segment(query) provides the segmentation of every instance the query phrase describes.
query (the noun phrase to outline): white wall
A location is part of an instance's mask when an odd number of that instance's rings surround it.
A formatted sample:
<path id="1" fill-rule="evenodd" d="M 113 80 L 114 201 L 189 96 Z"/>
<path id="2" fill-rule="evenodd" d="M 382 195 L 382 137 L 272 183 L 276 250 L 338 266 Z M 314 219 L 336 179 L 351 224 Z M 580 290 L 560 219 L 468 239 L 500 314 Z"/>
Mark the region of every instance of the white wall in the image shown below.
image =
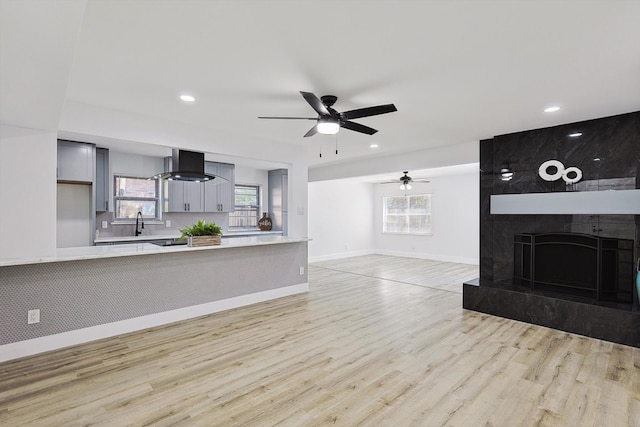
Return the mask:
<path id="1" fill-rule="evenodd" d="M 374 217 L 374 240 L 375 252 L 379 254 L 420 258 L 479 265 L 479 172 L 473 172 L 464 174 L 430 177 L 430 183 L 414 183 L 411 192 L 415 194 L 426 193 L 432 194 L 432 235 L 422 236 L 387 234 L 382 234 L 382 198 L 386 196 L 404 194 L 395 184 L 376 185 Z"/>
<path id="2" fill-rule="evenodd" d="M 374 199 L 374 185 L 350 180 L 338 180 L 336 181 L 322 181 L 309 183 L 309 195 L 308 200 L 309 236 L 312 240 L 309 244 L 309 262 L 348 257 L 373 253 L 374 243 L 373 237 Z"/>
<path id="3" fill-rule="evenodd" d="M 57 139 L 55 133 L 2 125 L 0 131 L 0 258 L 7 258 L 29 256 L 45 256 L 54 254 L 56 244 L 56 189 Z"/>
<path id="4" fill-rule="evenodd" d="M 433 234 L 425 236 L 382 234 L 382 196 L 405 194 L 394 184 L 375 184 L 346 180 L 321 181 L 309 183 L 309 237 L 313 239 L 309 244 L 309 261 L 313 262 L 374 253 L 472 264 L 479 264 L 479 173 L 465 168 L 465 173 L 452 175 L 429 177 L 430 183 L 414 183 L 412 192 L 418 194 L 423 192 L 432 194 L 432 216 Z"/>

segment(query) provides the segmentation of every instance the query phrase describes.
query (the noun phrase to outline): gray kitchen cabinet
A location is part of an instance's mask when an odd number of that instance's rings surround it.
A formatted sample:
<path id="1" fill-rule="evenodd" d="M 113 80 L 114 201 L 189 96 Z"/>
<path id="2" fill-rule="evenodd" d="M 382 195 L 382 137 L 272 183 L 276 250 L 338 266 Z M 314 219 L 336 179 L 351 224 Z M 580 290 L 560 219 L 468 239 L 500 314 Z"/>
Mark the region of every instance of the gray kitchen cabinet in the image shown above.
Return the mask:
<path id="1" fill-rule="evenodd" d="M 96 168 L 95 191 L 95 208 L 96 212 L 104 212 L 109 210 L 109 187 L 110 183 L 109 174 L 109 150 L 104 148 L 96 148 Z"/>
<path id="2" fill-rule="evenodd" d="M 204 208 L 204 191 L 203 184 L 199 182 L 182 181 L 172 180 L 165 180 L 163 184 L 164 186 L 164 212 L 203 212 Z"/>
<path id="3" fill-rule="evenodd" d="M 58 140 L 57 155 L 57 181 L 61 182 L 76 183 L 93 183 L 94 179 L 95 163 L 95 146 L 91 144 L 62 140 Z"/>
<path id="4" fill-rule="evenodd" d="M 205 212 L 232 212 L 235 208 L 235 165 L 225 163 L 209 162 L 205 162 L 205 173 L 212 174 L 223 178 L 226 180 L 215 180 L 204 184 L 205 190 Z"/>

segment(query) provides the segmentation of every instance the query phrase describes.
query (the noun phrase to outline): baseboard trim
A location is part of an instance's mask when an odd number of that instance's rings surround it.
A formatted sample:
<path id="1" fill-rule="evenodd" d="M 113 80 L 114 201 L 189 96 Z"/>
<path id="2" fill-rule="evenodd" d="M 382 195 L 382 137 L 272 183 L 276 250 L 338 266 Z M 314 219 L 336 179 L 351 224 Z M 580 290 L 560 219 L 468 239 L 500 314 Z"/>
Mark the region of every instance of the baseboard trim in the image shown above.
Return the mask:
<path id="1" fill-rule="evenodd" d="M 479 259 L 463 257 L 455 257 L 432 254 L 409 252 L 379 250 L 375 251 L 365 250 L 364 251 L 348 252 L 318 256 L 311 256 L 307 259 L 309 263 L 328 261 L 366 255 L 382 255 L 432 260 L 439 261 L 475 265 L 479 265 Z"/>
<path id="2" fill-rule="evenodd" d="M 207 303 L 134 318 L 120 321 L 37 338 L 8 344 L 0 346 L 0 362 L 6 361 L 71 346 L 158 326 L 253 304 L 309 291 L 309 283 L 299 284 Z"/>
<path id="3" fill-rule="evenodd" d="M 380 250 L 375 253 L 381 255 L 404 257 L 409 258 L 426 259 L 430 260 L 447 262 L 467 264 L 474 265 L 479 265 L 479 259 L 474 258 L 462 257 L 457 257 L 441 255 L 410 252 L 390 251 Z"/>
<path id="4" fill-rule="evenodd" d="M 366 250 L 362 251 L 344 252 L 342 253 L 326 255 L 318 256 L 309 256 L 308 261 L 309 263 L 334 260 L 359 256 L 372 255 L 376 253 L 374 251 Z"/>

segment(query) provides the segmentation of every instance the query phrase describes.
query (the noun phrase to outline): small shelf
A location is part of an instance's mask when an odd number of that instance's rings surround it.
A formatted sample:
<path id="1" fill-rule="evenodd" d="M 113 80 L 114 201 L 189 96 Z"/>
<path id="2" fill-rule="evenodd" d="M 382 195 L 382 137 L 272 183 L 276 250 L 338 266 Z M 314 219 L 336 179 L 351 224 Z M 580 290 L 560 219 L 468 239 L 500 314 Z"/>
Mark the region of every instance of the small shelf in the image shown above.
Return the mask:
<path id="1" fill-rule="evenodd" d="M 629 214 L 640 215 L 640 189 L 632 190 L 567 192 L 508 194 L 490 195 L 490 211 L 491 215 L 502 214 L 511 214 L 536 215 L 540 214 L 565 215 L 577 215 L 581 214 L 592 215 L 625 215 Z"/>

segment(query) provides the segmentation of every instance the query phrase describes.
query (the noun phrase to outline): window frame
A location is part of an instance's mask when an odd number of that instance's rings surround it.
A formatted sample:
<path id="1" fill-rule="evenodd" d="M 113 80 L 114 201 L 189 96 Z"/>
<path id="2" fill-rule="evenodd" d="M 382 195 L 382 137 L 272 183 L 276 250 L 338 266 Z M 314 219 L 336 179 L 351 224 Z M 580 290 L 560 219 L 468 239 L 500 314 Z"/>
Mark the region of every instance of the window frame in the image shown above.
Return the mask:
<path id="1" fill-rule="evenodd" d="M 147 177 L 141 177 L 122 174 L 113 174 L 113 222 L 134 222 L 137 218 L 121 217 L 118 216 L 118 201 L 136 201 L 147 202 L 151 201 L 155 202 L 155 209 L 156 215 L 153 217 L 143 215 L 143 218 L 148 221 L 162 221 L 162 190 L 160 180 L 154 180 Z M 142 197 L 118 196 L 117 192 L 118 188 L 117 182 L 119 178 L 142 180 L 150 180 L 154 182 L 155 190 L 155 197 Z"/>
<path id="2" fill-rule="evenodd" d="M 396 195 L 382 196 L 382 234 L 412 235 L 417 236 L 429 236 L 433 234 L 432 214 L 432 193 L 423 193 L 421 194 L 412 194 Z M 406 220 L 408 231 L 387 231 L 387 216 L 393 216 L 398 217 L 402 216 L 406 218 Z M 402 198 L 406 199 L 406 212 L 399 214 L 389 214 L 387 211 L 387 200 L 392 198 Z M 426 197 L 428 201 L 428 212 L 425 214 L 416 213 L 412 214 L 409 209 L 411 205 L 411 199 L 416 197 Z M 411 217 L 421 217 L 423 216 L 427 216 L 428 231 L 422 232 L 411 231 Z"/>
<path id="3" fill-rule="evenodd" d="M 234 184 L 234 210 L 229 213 L 229 217 L 228 230 L 259 230 L 258 221 L 260 220 L 261 210 L 260 198 L 261 190 L 261 186 L 256 184 Z M 257 204 L 253 205 L 239 205 L 235 204 L 236 190 L 239 188 L 250 188 L 255 190 Z M 234 216 L 235 211 L 242 212 L 250 211 L 249 212 L 255 211 L 255 226 L 251 225 L 231 225 L 234 218 L 240 218 Z M 246 209 L 248 207 L 251 209 Z"/>

